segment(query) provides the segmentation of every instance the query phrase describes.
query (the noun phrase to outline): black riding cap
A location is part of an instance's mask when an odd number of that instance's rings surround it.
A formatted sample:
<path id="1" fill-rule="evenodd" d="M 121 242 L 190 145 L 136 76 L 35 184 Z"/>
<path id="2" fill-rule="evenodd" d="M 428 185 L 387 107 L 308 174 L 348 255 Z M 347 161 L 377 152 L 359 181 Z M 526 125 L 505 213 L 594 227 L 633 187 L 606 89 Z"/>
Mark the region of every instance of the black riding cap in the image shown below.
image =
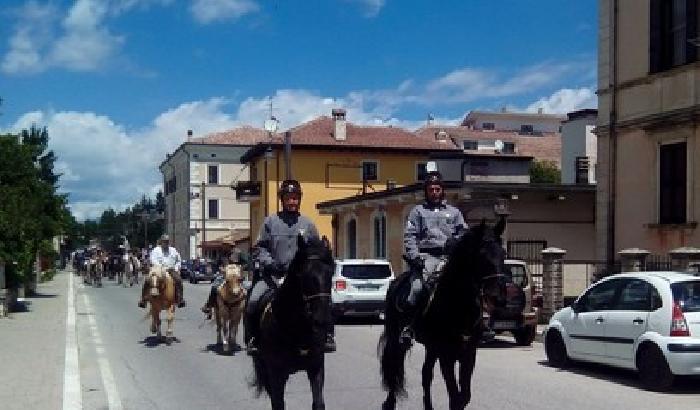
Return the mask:
<path id="1" fill-rule="evenodd" d="M 296 180 L 286 180 L 282 182 L 279 191 L 279 197 L 282 198 L 286 194 L 296 193 L 302 196 L 302 191 L 300 183 Z"/>
<path id="2" fill-rule="evenodd" d="M 434 185 L 438 185 L 444 188 L 444 184 L 442 179 L 442 175 L 437 171 L 430 171 L 426 176 L 424 182 L 424 190 L 427 190 L 428 187 Z"/>

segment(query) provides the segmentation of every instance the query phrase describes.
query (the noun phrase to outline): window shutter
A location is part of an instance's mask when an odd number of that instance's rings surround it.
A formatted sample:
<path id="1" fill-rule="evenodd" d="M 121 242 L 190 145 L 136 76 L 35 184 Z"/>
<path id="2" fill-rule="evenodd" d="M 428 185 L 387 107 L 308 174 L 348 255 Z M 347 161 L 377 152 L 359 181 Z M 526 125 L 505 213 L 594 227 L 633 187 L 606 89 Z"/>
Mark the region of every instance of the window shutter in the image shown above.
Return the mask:
<path id="1" fill-rule="evenodd" d="M 697 0 L 686 0 L 686 63 L 697 61 L 697 45 L 696 41 L 687 41 L 690 40 L 695 40 L 698 36 L 698 26 L 697 28 L 698 20 L 698 9 Z"/>
<path id="2" fill-rule="evenodd" d="M 655 73 L 661 71 L 662 67 L 662 32 L 662 0 L 650 0 L 650 23 L 649 62 L 649 73 Z M 611 34 L 614 29 L 611 28 Z M 611 44 L 610 47 L 615 46 Z"/>

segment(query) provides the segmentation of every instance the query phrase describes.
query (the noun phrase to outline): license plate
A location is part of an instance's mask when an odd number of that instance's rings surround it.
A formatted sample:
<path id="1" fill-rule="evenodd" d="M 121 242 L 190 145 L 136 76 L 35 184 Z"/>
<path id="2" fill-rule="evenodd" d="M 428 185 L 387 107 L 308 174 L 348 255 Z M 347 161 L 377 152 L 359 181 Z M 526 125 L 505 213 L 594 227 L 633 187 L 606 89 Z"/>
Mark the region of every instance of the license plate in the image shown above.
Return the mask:
<path id="1" fill-rule="evenodd" d="M 517 322 L 513 321 L 494 321 L 492 327 L 494 330 L 503 329 L 511 329 L 515 328 Z"/>
<path id="2" fill-rule="evenodd" d="M 381 286 L 382 285 L 368 284 L 359 284 L 361 285 L 356 285 L 356 288 L 363 290 L 378 290 Z"/>

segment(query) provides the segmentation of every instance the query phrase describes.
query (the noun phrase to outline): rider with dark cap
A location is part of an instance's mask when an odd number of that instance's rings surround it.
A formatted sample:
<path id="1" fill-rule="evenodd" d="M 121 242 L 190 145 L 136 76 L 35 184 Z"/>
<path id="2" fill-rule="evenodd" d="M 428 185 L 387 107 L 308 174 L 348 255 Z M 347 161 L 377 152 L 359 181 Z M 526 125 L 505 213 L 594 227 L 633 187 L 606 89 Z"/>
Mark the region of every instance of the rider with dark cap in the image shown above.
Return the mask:
<path id="1" fill-rule="evenodd" d="M 300 214 L 299 210 L 302 196 L 302 188 L 297 180 L 284 180 L 280 186 L 279 195 L 283 210 L 275 214 L 266 217 L 261 228 L 253 253 L 253 265 L 261 276 L 252 288 L 246 310 L 245 323 L 248 354 L 253 354 L 257 352 L 257 336 L 258 338 L 260 300 L 267 291 L 275 286 L 286 274 L 290 264 L 297 251 L 297 238 L 300 233 L 305 238 L 319 238 L 318 230 L 310 219 Z M 325 349 L 328 352 L 336 350 L 332 327 L 328 331 Z"/>
<path id="2" fill-rule="evenodd" d="M 428 172 L 424 181 L 425 202 L 417 205 L 410 211 L 406 224 L 404 234 L 405 257 L 412 269 L 412 279 L 410 292 L 406 301 L 408 310 L 412 312 L 428 286 L 434 285 L 445 263 L 447 256 L 458 239 L 467 230 L 467 225 L 460 210 L 446 203 L 442 175 L 434 169 Z M 410 343 L 413 338 L 413 328 L 409 325 L 403 331 L 401 337 L 403 342 Z M 429 165 L 434 168 L 434 163 Z"/>

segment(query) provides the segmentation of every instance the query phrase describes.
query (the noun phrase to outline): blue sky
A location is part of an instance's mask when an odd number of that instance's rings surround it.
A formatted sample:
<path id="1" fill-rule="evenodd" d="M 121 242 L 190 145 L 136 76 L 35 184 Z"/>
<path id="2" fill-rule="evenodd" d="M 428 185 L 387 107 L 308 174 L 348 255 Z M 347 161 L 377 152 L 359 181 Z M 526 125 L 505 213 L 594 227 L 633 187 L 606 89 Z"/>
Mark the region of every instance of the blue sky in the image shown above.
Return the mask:
<path id="1" fill-rule="evenodd" d="M 158 189 L 157 164 L 184 139 L 187 128 L 199 135 L 244 124 L 261 126 L 272 98 L 274 112 L 285 129 L 341 106 L 348 109 L 348 120 L 360 123 L 387 123 L 415 128 L 431 113 L 441 122 L 452 123 L 472 109 L 498 109 L 505 106 L 515 110 L 563 112 L 595 105 L 597 22 L 597 0 L 588 0 L 292 0 L 3 0 L 0 16 L 0 64 L 1 130 L 15 130 L 35 123 L 47 126 L 64 175 L 62 184 L 78 217 L 95 216 L 106 206 L 123 207 L 144 193 Z"/>

